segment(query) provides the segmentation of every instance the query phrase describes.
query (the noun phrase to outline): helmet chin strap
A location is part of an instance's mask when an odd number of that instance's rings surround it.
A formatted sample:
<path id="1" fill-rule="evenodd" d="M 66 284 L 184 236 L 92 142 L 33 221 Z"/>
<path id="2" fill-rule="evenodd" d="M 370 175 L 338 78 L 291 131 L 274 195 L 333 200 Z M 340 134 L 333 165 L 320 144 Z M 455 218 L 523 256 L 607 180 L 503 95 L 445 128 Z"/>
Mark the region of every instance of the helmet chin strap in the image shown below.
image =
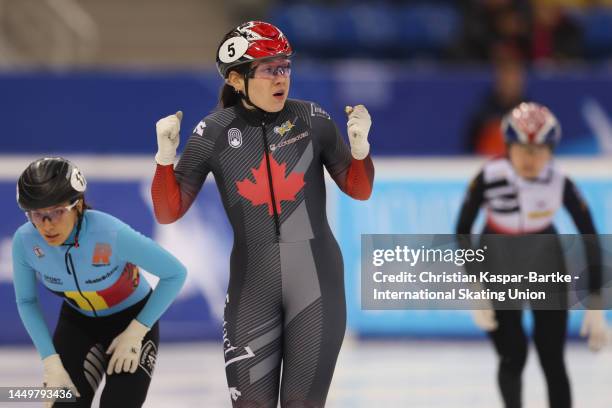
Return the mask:
<path id="1" fill-rule="evenodd" d="M 78 213 L 78 217 L 76 233 L 75 232 L 74 246 L 77 248 L 79 248 L 79 242 L 78 240 L 82 225 L 83 218 L 84 214 L 84 210 L 82 211 L 78 211 L 77 209 Z"/>
<path id="2" fill-rule="evenodd" d="M 242 100 L 246 102 L 248 105 L 252 106 L 255 110 L 264 115 L 270 114 L 270 113 L 264 110 L 259 107 L 254 103 L 251 101 L 248 95 L 248 84 L 250 75 L 250 71 L 248 71 L 248 72 L 244 74 L 244 92 L 238 92 Z"/>

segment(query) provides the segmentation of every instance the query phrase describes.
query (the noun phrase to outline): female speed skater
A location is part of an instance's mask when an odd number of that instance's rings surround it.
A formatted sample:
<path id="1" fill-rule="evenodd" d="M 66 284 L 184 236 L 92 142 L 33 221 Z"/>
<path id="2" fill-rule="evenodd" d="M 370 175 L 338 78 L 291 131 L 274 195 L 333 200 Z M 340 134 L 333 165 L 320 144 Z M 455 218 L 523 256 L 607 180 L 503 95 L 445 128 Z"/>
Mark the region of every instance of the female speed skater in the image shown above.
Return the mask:
<path id="1" fill-rule="evenodd" d="M 86 179 L 74 164 L 62 158 L 42 158 L 31 163 L 22 173 L 17 184 L 17 202 L 29 220 L 14 233 L 12 250 L 14 286 L 19 314 L 42 360 L 44 369 L 44 386 L 64 389 L 63 396 L 76 395 L 76 400 L 47 402 L 46 406 L 90 407 L 95 393 L 106 372 L 106 383 L 101 395 L 100 406 L 104 408 L 117 407 L 141 407 L 145 401 L 156 361 L 159 338 L 158 319 L 177 295 L 185 280 L 186 270 L 178 260 L 154 242 L 111 215 L 90 209 L 85 202 Z M 55 332 L 51 338 L 40 309 L 36 287 L 37 278 L 53 293 L 64 298 Z M 160 278 L 154 291 L 140 274 L 139 266 Z"/>
<path id="2" fill-rule="evenodd" d="M 531 102 L 519 104 L 503 118 L 502 129 L 507 145 L 507 155 L 487 162 L 471 183 L 462 206 L 456 230 L 457 234 L 470 234 L 475 219 L 481 207 L 486 209 L 486 224 L 482 233 L 481 248 L 484 240 L 495 241 L 496 234 L 518 237 L 532 237 L 536 234 L 548 234 L 554 239 L 545 239 L 547 249 L 522 247 L 520 251 L 529 252 L 510 257 L 498 256 L 488 260 L 493 269 L 506 265 L 513 269 L 523 259 L 538 260 L 561 270 L 566 268 L 560 243 L 553 221 L 556 212 L 563 206 L 567 209 L 585 242 L 589 276 L 589 295 L 590 309 L 585 312 L 581 334 L 589 337 L 589 347 L 594 350 L 602 348 L 606 341 L 606 325 L 603 310 L 594 310 L 601 307 L 601 250 L 596 238 L 596 231 L 587 205 L 574 184 L 553 162 L 554 150 L 561 137 L 561 129 L 556 117 L 544 106 Z M 527 340 L 522 324 L 522 310 L 504 310 L 491 306 L 473 312 L 476 325 L 487 332 L 499 357 L 498 382 L 505 408 L 521 408 L 521 378 L 527 355 Z M 564 360 L 568 314 L 566 306 L 548 310 L 534 310 L 534 342 L 547 383 L 550 408 L 571 408 L 570 385 Z M 559 298 L 567 298 L 567 287 L 562 287 Z"/>
<path id="3" fill-rule="evenodd" d="M 175 222 L 190 208 L 209 172 L 213 173 L 234 233 L 234 244 L 230 262 L 230 278 L 224 316 L 223 337 L 226 373 L 233 407 L 276 407 L 279 399 L 282 407 L 324 407 L 345 330 L 346 318 L 342 255 L 327 222 L 324 168 L 343 192 L 358 200 L 367 200 L 372 192 L 374 170 L 367 137 L 372 121 L 364 105 L 347 108 L 349 147 L 327 112 L 316 103 L 289 99 L 292 49 L 287 39 L 278 28 L 265 22 L 251 21 L 237 27 L 225 35 L 217 51 L 217 66 L 224 83 L 220 97 L 220 109 L 204 118 L 194 129 L 177 165 L 173 165 L 179 140 L 180 112 L 161 119 L 156 125 L 158 142 L 157 165 L 152 191 L 156 217 L 161 224 Z"/>

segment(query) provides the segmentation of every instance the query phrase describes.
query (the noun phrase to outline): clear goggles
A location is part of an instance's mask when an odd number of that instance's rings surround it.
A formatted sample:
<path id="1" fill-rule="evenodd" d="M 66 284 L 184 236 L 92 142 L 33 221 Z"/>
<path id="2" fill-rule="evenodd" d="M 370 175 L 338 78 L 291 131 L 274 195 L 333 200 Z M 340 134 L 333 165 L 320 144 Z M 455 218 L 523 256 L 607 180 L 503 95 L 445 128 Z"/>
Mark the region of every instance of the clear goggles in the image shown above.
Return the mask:
<path id="1" fill-rule="evenodd" d="M 26 216 L 29 220 L 35 224 L 42 224 L 46 218 L 52 223 L 55 223 L 59 221 L 78 204 L 79 200 L 77 200 L 71 204 L 67 206 L 63 206 L 57 207 L 47 210 L 33 210 L 25 212 Z"/>
<path id="2" fill-rule="evenodd" d="M 282 59 L 282 60 L 263 62 L 259 64 L 252 68 L 251 73 L 251 78 L 266 79 L 274 79 L 278 76 L 288 78 L 291 74 L 291 61 L 287 59 Z"/>

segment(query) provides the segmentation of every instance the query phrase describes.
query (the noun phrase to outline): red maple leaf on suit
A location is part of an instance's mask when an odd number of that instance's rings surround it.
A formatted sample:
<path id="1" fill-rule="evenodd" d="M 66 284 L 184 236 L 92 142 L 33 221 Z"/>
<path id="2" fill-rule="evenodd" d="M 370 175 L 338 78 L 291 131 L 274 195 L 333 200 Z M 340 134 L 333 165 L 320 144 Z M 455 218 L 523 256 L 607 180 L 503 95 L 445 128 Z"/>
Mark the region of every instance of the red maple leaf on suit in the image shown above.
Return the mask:
<path id="1" fill-rule="evenodd" d="M 247 178 L 236 183 L 239 194 L 250 201 L 255 206 L 267 204 L 269 215 L 274 214 L 268 178 L 265 153 L 258 168 L 251 169 L 255 182 Z M 302 188 L 305 184 L 304 179 L 304 173 L 294 172 L 285 177 L 286 169 L 286 163 L 278 164 L 271 155 L 268 155 L 270 162 L 277 213 L 281 214 L 281 201 L 294 201 L 296 195 Z"/>

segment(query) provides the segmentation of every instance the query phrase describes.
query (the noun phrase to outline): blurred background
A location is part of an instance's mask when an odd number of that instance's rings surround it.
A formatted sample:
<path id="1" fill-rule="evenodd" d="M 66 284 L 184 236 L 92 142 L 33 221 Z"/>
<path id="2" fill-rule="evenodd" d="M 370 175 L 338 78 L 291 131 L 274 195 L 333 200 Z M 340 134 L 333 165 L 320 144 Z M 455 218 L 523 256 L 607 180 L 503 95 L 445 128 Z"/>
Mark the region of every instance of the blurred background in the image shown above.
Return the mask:
<path id="1" fill-rule="evenodd" d="M 279 26 L 296 50 L 290 97 L 319 102 L 344 129 L 344 105 L 365 104 L 374 118 L 370 138 L 376 169 L 375 193 L 368 202 L 354 202 L 329 185 L 329 217 L 344 254 L 348 310 L 348 332 L 329 400 L 330 407 L 501 407 L 495 386 L 495 358 L 491 346 L 473 324 L 468 311 L 362 311 L 360 304 L 359 263 L 360 233 L 452 233 L 465 188 L 487 158 L 504 152 L 499 125 L 501 116 L 522 99 L 546 104 L 560 119 L 564 135 L 557 152 L 560 165 L 577 182 L 591 208 L 599 232 L 612 234 L 612 0 L 399 0 L 373 1 L 225 0 L 0 0 L 0 209 L 4 215 L 0 228 L 0 386 L 39 384 L 38 357 L 18 317 L 14 301 L 10 250 L 12 233 L 26 220 L 14 203 L 16 179 L 29 162 L 43 155 L 63 155 L 79 165 L 89 181 L 88 199 L 94 207 L 117 216 L 164 245 L 189 267 L 189 279 L 179 298 L 161 320 L 163 346 L 147 406 L 228 406 L 220 344 L 222 319 L 232 235 L 211 176 L 191 211 L 177 223 L 163 227 L 154 221 L 149 194 L 156 150 L 155 121 L 180 109 L 184 114 L 180 152 L 192 127 L 216 107 L 221 81 L 214 65 L 216 48 L 223 35 L 244 20 L 263 19 Z M 568 355 L 576 407 L 612 407 L 612 350 L 591 356 L 577 336 L 581 313 L 572 311 Z M 533 355 L 527 369 L 526 401 L 529 407 L 546 407 L 545 387 Z M 60 301 L 41 289 L 40 296 L 50 327 L 54 327 Z M 557 222 L 562 233 L 576 232 L 566 213 L 560 213 Z"/>

